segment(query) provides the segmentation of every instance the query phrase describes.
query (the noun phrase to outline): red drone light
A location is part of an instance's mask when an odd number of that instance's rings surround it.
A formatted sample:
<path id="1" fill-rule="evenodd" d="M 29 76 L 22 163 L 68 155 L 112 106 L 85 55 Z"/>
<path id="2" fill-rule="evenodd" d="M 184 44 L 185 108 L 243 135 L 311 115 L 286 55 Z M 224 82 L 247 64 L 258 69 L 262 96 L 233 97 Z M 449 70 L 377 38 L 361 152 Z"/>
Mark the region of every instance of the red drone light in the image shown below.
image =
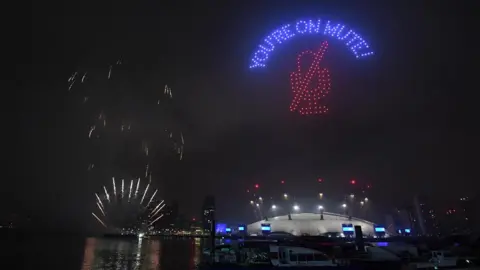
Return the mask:
<path id="1" fill-rule="evenodd" d="M 356 180 L 352 180 L 349 182 L 353 185 L 356 184 Z"/>
<path id="2" fill-rule="evenodd" d="M 282 179 L 281 184 L 284 184 L 286 182 L 283 180 Z"/>
<path id="3" fill-rule="evenodd" d="M 323 179 L 319 178 L 318 181 L 319 182 L 323 182 Z"/>
<path id="4" fill-rule="evenodd" d="M 255 188 L 259 189 L 257 188 L 259 188 L 259 184 L 255 184 Z"/>
<path id="5" fill-rule="evenodd" d="M 319 67 L 319 65 L 328 46 L 328 44 L 325 40 L 321 45 L 317 53 L 310 51 L 305 51 L 299 54 L 297 60 L 297 71 L 291 73 L 291 85 L 294 96 L 290 106 L 290 112 L 298 111 L 301 115 L 310 115 L 327 113 L 328 109 L 322 101 L 330 91 L 330 77 L 328 69 Z M 302 58 L 307 55 L 312 55 L 313 59 L 306 71 L 302 72 Z M 316 75 L 317 84 L 313 80 Z"/>

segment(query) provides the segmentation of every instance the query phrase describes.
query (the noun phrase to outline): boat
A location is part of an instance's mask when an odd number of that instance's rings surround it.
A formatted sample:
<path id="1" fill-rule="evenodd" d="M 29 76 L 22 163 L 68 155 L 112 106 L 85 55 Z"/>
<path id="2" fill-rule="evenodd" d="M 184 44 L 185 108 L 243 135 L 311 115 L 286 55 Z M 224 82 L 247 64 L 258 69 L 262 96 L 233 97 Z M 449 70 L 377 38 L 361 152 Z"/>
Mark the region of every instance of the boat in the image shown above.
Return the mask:
<path id="1" fill-rule="evenodd" d="M 428 261 L 438 268 L 451 267 L 456 267 L 457 265 L 458 257 L 454 255 L 449 251 L 443 250 L 435 250 L 430 252 L 430 257 Z"/>
<path id="2" fill-rule="evenodd" d="M 207 258 L 213 259 L 212 263 L 235 263 L 237 262 L 237 258 L 236 253 L 234 249 L 231 245 L 225 244 L 221 245 L 217 245 L 215 248 L 214 257 L 210 258 L 211 254 L 211 249 L 207 248 L 203 250 L 203 254 L 204 258 Z"/>
<path id="3" fill-rule="evenodd" d="M 292 267 L 299 266 L 303 267 L 307 266 L 316 267 L 335 267 L 339 265 L 335 261 L 335 259 L 331 258 L 324 253 L 310 248 L 289 246 L 270 245 L 270 256 L 271 264 L 276 267 Z"/>

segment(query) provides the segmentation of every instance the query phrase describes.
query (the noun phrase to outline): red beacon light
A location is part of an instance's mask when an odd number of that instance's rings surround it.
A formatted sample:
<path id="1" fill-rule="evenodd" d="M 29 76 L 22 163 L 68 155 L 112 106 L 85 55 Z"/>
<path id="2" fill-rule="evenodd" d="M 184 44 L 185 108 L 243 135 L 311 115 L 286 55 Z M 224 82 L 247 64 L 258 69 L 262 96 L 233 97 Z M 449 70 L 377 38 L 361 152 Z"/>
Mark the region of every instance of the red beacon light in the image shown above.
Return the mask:
<path id="1" fill-rule="evenodd" d="M 323 179 L 319 178 L 318 181 L 319 182 L 323 182 Z"/>
<path id="2" fill-rule="evenodd" d="M 259 188 L 259 184 L 255 184 L 255 188 L 259 189 L 257 188 Z"/>
<path id="3" fill-rule="evenodd" d="M 286 182 L 283 180 L 281 180 L 281 184 L 284 184 Z"/>
<path id="4" fill-rule="evenodd" d="M 356 183 L 356 179 L 355 181 L 354 179 L 349 182 L 353 185 L 357 184 Z"/>

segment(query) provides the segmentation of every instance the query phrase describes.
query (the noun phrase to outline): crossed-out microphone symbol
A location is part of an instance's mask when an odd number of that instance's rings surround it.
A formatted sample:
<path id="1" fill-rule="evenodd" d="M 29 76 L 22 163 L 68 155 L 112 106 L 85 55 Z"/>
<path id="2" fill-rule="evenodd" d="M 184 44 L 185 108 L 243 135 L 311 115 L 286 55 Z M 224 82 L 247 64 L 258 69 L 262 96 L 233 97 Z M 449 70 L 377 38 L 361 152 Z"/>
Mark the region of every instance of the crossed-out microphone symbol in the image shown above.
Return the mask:
<path id="1" fill-rule="evenodd" d="M 319 67 L 319 65 L 329 44 L 325 41 L 321 45 L 317 52 L 305 51 L 299 54 L 297 60 L 297 71 L 291 73 L 291 85 L 294 96 L 290 106 L 290 111 L 294 112 L 297 111 L 303 115 L 325 114 L 329 109 L 324 105 L 322 101 L 330 91 L 330 78 L 328 69 Z M 302 72 L 301 68 L 302 58 L 307 55 L 312 55 L 313 59 L 306 72 Z M 315 83 L 313 79 L 319 80 Z"/>

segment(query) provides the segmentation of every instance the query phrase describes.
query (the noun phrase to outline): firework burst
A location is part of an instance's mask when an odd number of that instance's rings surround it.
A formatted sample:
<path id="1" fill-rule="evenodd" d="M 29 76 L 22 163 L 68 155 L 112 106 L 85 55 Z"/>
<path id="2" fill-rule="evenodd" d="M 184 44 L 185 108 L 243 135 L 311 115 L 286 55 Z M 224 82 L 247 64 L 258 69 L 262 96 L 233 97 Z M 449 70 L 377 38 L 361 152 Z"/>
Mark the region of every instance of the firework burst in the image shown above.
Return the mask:
<path id="1" fill-rule="evenodd" d="M 155 199 L 158 190 L 153 190 L 150 180 L 144 185 L 140 178 L 134 180 L 132 179 L 128 181 L 123 179 L 119 180 L 112 178 L 112 185 L 110 189 L 103 185 L 103 191 L 99 193 L 95 193 L 96 207 L 96 211 L 92 212 L 92 216 L 104 227 L 110 230 L 117 231 L 121 230 L 138 231 L 145 231 L 163 217 L 161 211 L 165 206 L 164 201 Z"/>

